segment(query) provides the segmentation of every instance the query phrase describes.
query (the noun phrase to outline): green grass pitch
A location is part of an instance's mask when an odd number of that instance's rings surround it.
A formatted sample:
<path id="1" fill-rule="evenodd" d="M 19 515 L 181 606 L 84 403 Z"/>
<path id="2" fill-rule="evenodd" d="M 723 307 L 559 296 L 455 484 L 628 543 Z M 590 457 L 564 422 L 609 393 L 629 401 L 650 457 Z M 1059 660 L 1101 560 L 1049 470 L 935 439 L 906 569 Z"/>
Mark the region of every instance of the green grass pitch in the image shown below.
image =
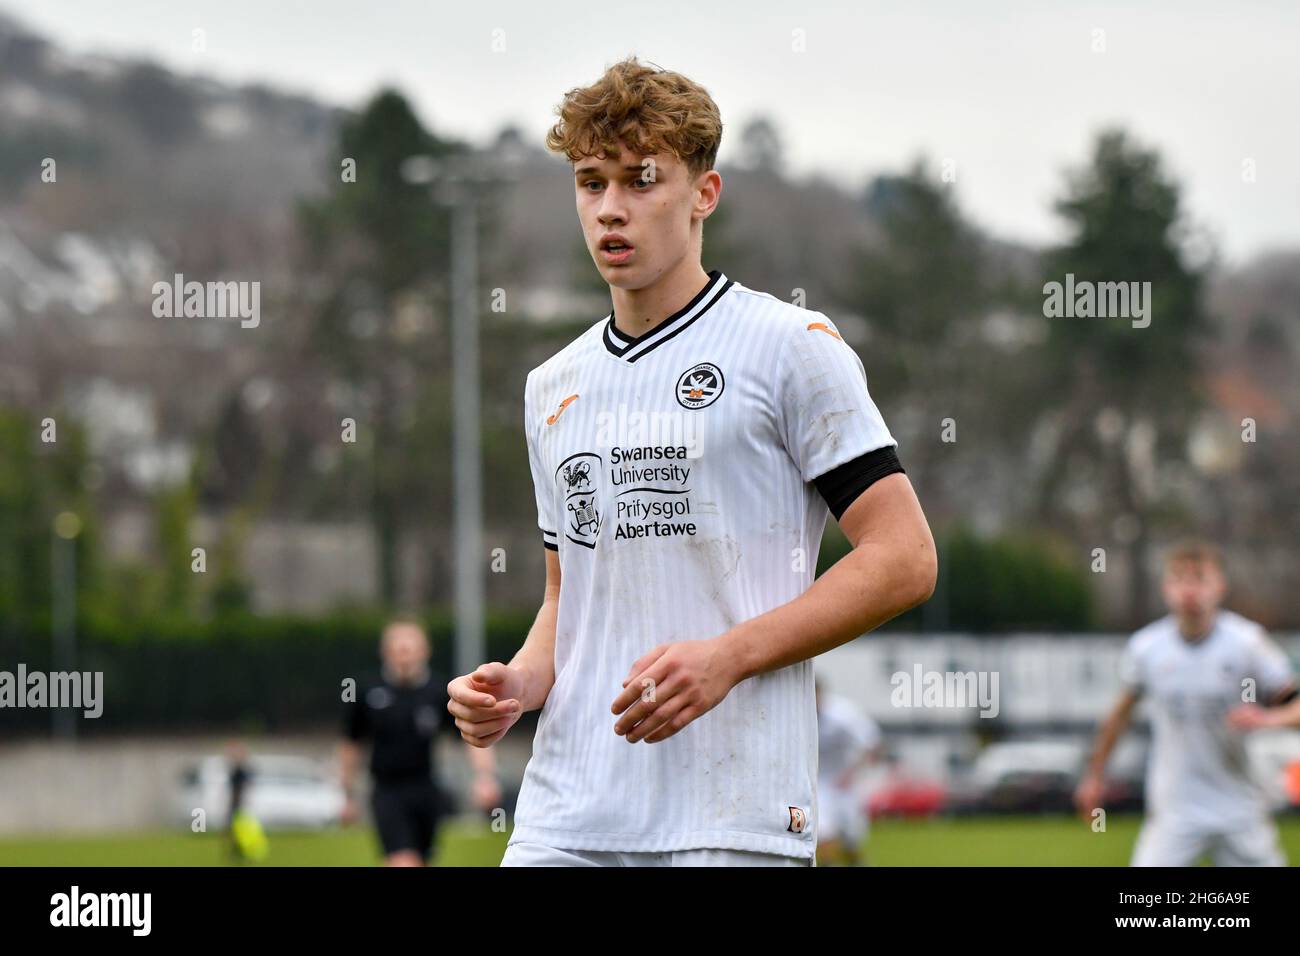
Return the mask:
<path id="1" fill-rule="evenodd" d="M 1095 833 L 1081 821 L 1062 817 L 1034 817 L 875 821 L 865 848 L 867 863 L 877 866 L 929 865 L 1052 866 L 1126 866 L 1140 821 L 1139 817 L 1111 817 L 1105 833 Z M 192 834 L 182 831 L 152 831 L 119 835 L 0 838 L 0 866 L 213 866 L 228 863 L 221 837 L 211 834 Z M 362 827 L 313 833 L 272 833 L 268 866 L 370 866 L 379 861 L 372 831 Z M 443 829 L 436 863 L 445 866 L 493 866 L 500 862 L 507 836 L 473 824 L 458 823 Z M 1284 848 L 1291 863 L 1300 862 L 1300 816 L 1279 820 Z"/>

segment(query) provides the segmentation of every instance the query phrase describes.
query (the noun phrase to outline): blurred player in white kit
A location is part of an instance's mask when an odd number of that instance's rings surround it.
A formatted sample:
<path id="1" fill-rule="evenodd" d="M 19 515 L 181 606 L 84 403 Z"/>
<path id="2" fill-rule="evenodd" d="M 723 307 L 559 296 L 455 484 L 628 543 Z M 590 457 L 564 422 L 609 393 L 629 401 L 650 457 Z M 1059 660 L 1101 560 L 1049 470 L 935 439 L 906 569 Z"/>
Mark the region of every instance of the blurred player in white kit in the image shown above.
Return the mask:
<path id="1" fill-rule="evenodd" d="M 832 865 L 861 866 L 861 847 L 867 836 L 869 818 L 862 805 L 858 776 L 864 768 L 878 759 L 881 752 L 881 732 L 879 726 L 845 698 L 826 693 L 819 678 L 815 686 L 818 727 L 818 811 L 821 823 L 818 828 L 817 865 L 822 866 Z"/>
<path id="2" fill-rule="evenodd" d="M 1076 804 L 1087 819 L 1101 806 L 1104 767 L 1140 698 L 1148 699 L 1153 734 L 1146 792 L 1147 813 L 1132 856 L 1132 866 L 1187 866 L 1208 853 L 1217 866 L 1278 866 L 1286 864 L 1263 790 L 1249 773 L 1243 731 L 1251 722 L 1235 715 L 1246 701 L 1275 707 L 1297 696 L 1290 661 L 1259 625 L 1219 606 L 1228 588 L 1218 549 L 1204 542 L 1189 541 L 1173 547 L 1166 556 L 1162 588 L 1170 614 L 1133 634 L 1121 661 L 1122 692 L 1098 734 L 1095 750 L 1076 794 Z"/>

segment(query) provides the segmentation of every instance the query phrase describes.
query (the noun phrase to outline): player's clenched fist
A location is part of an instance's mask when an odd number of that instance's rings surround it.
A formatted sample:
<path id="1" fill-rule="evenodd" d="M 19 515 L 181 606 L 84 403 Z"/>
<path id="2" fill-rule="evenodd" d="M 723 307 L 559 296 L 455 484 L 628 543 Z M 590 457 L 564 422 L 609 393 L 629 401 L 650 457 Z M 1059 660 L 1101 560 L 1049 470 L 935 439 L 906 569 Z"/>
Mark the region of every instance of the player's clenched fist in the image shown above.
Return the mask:
<path id="1" fill-rule="evenodd" d="M 453 679 L 447 686 L 449 698 L 448 709 L 455 719 L 455 724 L 468 744 L 478 747 L 488 747 L 500 739 L 519 718 L 522 712 L 520 700 L 524 687 L 524 676 L 519 670 L 498 662 L 484 664 L 470 674 Z"/>

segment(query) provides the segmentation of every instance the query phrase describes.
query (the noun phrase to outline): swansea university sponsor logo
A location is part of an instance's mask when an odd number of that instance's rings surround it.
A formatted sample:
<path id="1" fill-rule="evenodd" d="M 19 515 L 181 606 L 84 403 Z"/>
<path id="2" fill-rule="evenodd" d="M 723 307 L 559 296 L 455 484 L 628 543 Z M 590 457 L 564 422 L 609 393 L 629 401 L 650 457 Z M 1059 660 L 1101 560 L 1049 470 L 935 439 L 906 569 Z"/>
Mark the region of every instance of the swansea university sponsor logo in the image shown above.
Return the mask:
<path id="1" fill-rule="evenodd" d="M 603 461 L 600 455 L 592 452 L 582 452 L 571 456 L 563 461 L 556 470 L 556 480 L 565 502 L 565 534 L 570 541 L 594 549 L 602 522 L 599 497 L 599 484 L 603 468 Z"/>
<path id="2" fill-rule="evenodd" d="M 679 378 L 676 385 L 676 398 L 684 408 L 693 409 L 703 408 L 714 403 L 723 393 L 725 382 L 721 369 L 713 363 L 704 362 L 687 369 Z"/>
<path id="3" fill-rule="evenodd" d="M 699 532 L 693 516 L 690 481 L 694 466 L 690 448 L 683 446 L 612 447 L 610 454 L 612 496 L 616 506 L 615 539 L 659 538 L 695 535 Z"/>

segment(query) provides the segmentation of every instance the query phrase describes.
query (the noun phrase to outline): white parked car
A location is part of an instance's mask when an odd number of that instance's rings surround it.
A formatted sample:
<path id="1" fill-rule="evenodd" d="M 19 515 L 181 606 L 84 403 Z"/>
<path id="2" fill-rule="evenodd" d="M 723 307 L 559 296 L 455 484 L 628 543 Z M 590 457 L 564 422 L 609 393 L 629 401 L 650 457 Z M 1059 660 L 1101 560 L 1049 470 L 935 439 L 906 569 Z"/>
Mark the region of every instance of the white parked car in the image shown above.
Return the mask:
<path id="1" fill-rule="evenodd" d="M 345 802 L 344 792 L 325 763 L 307 757 L 261 754 L 247 757 L 246 764 L 250 774 L 243 806 L 267 829 L 318 829 L 338 824 Z M 183 774 L 174 805 L 177 821 L 190 826 L 195 808 L 205 810 L 209 832 L 226 827 L 229 816 L 230 784 L 230 764 L 224 756 L 208 756 Z"/>
<path id="2" fill-rule="evenodd" d="M 1090 742 L 1084 739 L 1060 737 L 996 742 L 989 745 L 978 755 L 968 775 L 955 786 L 950 794 L 949 807 L 954 813 L 1073 813 L 1075 791 L 1089 751 Z M 1127 811 L 1137 809 L 1141 800 L 1141 771 L 1144 746 L 1141 741 L 1131 738 L 1121 741 L 1108 765 L 1105 804 L 1110 809 Z"/>
<path id="3" fill-rule="evenodd" d="M 1015 777 L 1045 774 L 1059 775 L 1063 779 L 1074 781 L 1086 755 L 1083 745 L 1073 740 L 1026 740 L 993 743 L 980 752 L 971 770 L 971 779 L 976 786 L 984 788 L 996 787 Z"/>

